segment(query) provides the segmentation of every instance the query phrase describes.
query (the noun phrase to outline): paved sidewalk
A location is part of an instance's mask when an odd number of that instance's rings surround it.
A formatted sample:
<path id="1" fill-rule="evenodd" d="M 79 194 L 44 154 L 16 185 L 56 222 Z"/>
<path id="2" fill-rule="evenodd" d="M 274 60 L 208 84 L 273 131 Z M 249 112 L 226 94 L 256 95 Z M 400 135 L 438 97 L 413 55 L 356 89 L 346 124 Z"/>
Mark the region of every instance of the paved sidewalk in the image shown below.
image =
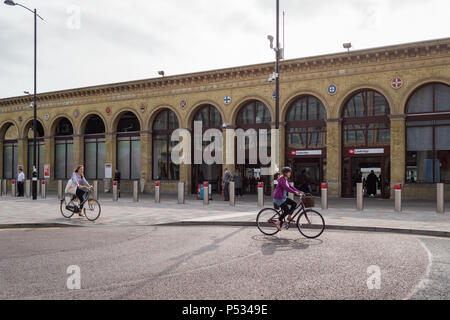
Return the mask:
<path id="1" fill-rule="evenodd" d="M 211 201 L 209 206 L 204 206 L 202 202 L 191 198 L 187 199 L 185 205 L 178 205 L 175 196 L 162 195 L 161 203 L 157 204 L 150 195 L 143 195 L 138 203 L 133 203 L 130 195 L 125 195 L 116 203 L 112 202 L 110 194 L 99 195 L 102 208 L 101 218 L 95 222 L 90 222 L 77 216 L 67 220 L 61 215 L 59 205 L 55 194 L 50 194 L 47 199 L 41 199 L 34 201 L 27 199 L 13 199 L 9 197 L 0 197 L 0 227 L 7 227 L 30 224 L 60 224 L 76 226 L 132 226 L 153 225 L 173 223 L 206 224 L 239 224 L 248 225 L 255 222 L 256 214 L 261 209 L 256 206 L 256 197 L 250 196 L 239 198 L 235 207 L 231 207 L 227 202 L 216 200 Z M 410 232 L 419 231 L 426 235 L 428 231 L 435 235 L 450 236 L 450 216 L 448 208 L 446 214 L 436 214 L 435 209 L 435 203 L 430 201 L 413 201 L 403 202 L 404 210 L 401 214 L 393 211 L 394 204 L 392 200 L 370 199 L 365 199 L 365 210 L 361 212 L 355 209 L 355 199 L 329 199 L 329 210 L 324 210 L 317 208 L 324 216 L 327 226 L 337 228 L 350 229 L 357 227 L 365 230 Z M 272 199 L 266 198 L 266 203 L 269 207 Z M 320 198 L 315 202 L 320 206 Z M 446 206 L 450 209 L 450 202 Z"/>

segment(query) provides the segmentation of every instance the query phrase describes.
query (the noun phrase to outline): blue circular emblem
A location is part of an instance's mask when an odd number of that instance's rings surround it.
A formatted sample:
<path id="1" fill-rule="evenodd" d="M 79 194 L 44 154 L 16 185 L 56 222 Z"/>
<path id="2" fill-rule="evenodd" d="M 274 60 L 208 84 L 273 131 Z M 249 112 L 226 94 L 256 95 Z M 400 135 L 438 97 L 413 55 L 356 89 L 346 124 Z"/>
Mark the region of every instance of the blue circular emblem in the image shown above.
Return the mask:
<path id="1" fill-rule="evenodd" d="M 230 96 L 226 96 L 224 99 L 224 103 L 226 104 L 230 104 L 231 102 L 231 97 Z"/>
<path id="2" fill-rule="evenodd" d="M 333 95 L 337 92 L 337 88 L 336 85 L 330 85 L 328 88 L 328 93 L 332 95 Z"/>
<path id="3" fill-rule="evenodd" d="M 74 117 L 78 117 L 79 113 L 78 109 L 77 111 L 76 109 L 73 113 Z"/>

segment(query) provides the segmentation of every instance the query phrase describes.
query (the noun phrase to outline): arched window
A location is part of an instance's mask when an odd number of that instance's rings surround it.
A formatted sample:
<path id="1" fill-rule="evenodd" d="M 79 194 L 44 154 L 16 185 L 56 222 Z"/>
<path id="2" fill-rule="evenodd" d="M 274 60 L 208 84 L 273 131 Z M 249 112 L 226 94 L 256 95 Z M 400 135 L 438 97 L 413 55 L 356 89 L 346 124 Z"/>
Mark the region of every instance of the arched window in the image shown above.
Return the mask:
<path id="1" fill-rule="evenodd" d="M 36 161 L 37 161 L 36 165 L 38 172 L 38 179 L 44 179 L 44 170 L 45 154 L 44 129 L 40 121 L 37 121 L 36 140 Z M 31 178 L 33 172 L 34 150 L 34 142 L 33 121 L 30 121 L 27 126 L 28 130 L 26 131 L 28 139 L 27 138 L 28 144 L 28 177 Z"/>
<path id="2" fill-rule="evenodd" d="M 406 172 L 407 182 L 423 182 L 427 183 L 442 182 L 450 183 L 450 86 L 442 83 L 431 83 L 421 87 L 412 94 L 407 103 L 406 109 L 407 117 L 406 125 L 407 127 L 407 157 Z"/>
<path id="3" fill-rule="evenodd" d="M 365 146 L 370 147 L 384 145 L 389 145 L 390 141 L 390 122 L 389 118 L 390 110 L 389 105 L 383 95 L 373 90 L 366 90 L 357 93 L 350 98 L 345 105 L 343 111 L 343 126 L 344 146 Z"/>
<path id="4" fill-rule="evenodd" d="M 84 131 L 84 154 L 85 174 L 87 179 L 96 180 L 101 180 L 105 178 L 106 147 L 105 142 L 105 125 L 102 119 L 97 115 L 92 115 L 87 119 Z"/>
<path id="5" fill-rule="evenodd" d="M 203 164 L 196 164 L 192 166 L 192 192 L 197 194 L 197 188 L 199 184 L 202 184 L 208 181 L 212 192 L 219 192 L 220 188 L 219 181 L 222 174 L 222 166 L 219 164 L 206 165 L 203 160 Z M 192 125 L 194 129 L 194 122 L 199 121 L 202 123 L 202 130 L 204 132 L 210 129 L 215 129 L 222 130 L 222 118 L 220 113 L 216 107 L 212 105 L 204 105 L 195 113 Z M 202 141 L 202 153 L 205 149 L 205 148 L 212 143 L 208 141 Z M 194 163 L 194 152 L 192 152 L 192 163 Z M 192 144 L 195 149 L 195 140 Z M 195 137 L 192 134 L 192 140 Z"/>
<path id="6" fill-rule="evenodd" d="M 16 173 L 18 165 L 18 131 L 16 127 L 12 124 L 7 124 L 5 129 L 5 133 L 3 137 L 3 179 L 15 179 L 17 175 Z"/>
<path id="7" fill-rule="evenodd" d="M 237 126 L 245 126 L 263 124 L 269 124 L 271 120 L 270 112 L 266 106 L 262 102 L 254 100 L 248 103 L 242 107 L 238 114 L 236 122 Z"/>
<path id="8" fill-rule="evenodd" d="M 73 159 L 73 128 L 71 122 L 66 118 L 62 118 L 58 120 L 55 129 L 55 155 L 54 153 L 55 161 L 55 179 L 67 179 L 71 177 L 74 168 Z"/>
<path id="9" fill-rule="evenodd" d="M 315 97 L 311 96 L 302 96 L 294 101 L 289 108 L 286 117 L 286 139 L 287 148 L 292 150 L 305 149 L 325 148 L 326 144 L 326 113 L 325 108 L 321 101 Z"/>
<path id="10" fill-rule="evenodd" d="M 121 116 L 117 126 L 117 167 L 121 174 L 121 179 L 128 180 L 135 180 L 140 178 L 140 124 L 136 115 L 131 112 L 126 112 Z"/>
<path id="11" fill-rule="evenodd" d="M 153 138 L 153 180 L 179 180 L 179 165 L 174 164 L 171 160 L 171 153 L 173 148 L 177 145 L 177 141 L 171 142 L 171 135 L 175 129 L 179 128 L 178 118 L 174 112 L 168 109 L 164 109 L 158 113 L 153 123 L 153 130 L 152 134 Z"/>

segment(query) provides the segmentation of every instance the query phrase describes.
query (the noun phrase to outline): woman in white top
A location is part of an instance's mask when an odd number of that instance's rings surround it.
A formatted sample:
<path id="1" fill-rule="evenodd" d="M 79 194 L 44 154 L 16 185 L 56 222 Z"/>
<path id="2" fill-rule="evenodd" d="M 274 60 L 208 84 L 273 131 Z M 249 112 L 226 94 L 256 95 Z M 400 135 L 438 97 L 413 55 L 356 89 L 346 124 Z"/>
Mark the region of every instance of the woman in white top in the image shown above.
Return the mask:
<path id="1" fill-rule="evenodd" d="M 84 176 L 84 167 L 80 164 L 75 170 L 72 176 L 72 181 L 77 187 L 76 191 L 76 195 L 78 198 L 80 202 L 79 215 L 82 216 L 83 203 L 82 205 L 82 203 L 84 199 L 84 194 L 87 193 L 80 188 L 82 186 L 91 187 L 87 181 Z"/>

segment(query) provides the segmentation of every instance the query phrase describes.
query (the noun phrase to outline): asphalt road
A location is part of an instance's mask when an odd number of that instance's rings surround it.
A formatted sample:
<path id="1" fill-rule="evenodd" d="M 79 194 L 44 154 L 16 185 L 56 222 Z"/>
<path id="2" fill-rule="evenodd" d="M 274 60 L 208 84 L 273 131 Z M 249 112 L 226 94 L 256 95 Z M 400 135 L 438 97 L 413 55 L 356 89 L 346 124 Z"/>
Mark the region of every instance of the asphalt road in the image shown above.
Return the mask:
<path id="1" fill-rule="evenodd" d="M 121 227 L 26 229 L 21 230 L 7 229 L 0 230 L 0 299 L 393 299 L 418 298 L 449 299 L 450 269 L 450 240 L 437 238 L 378 233 L 326 231 L 319 240 L 307 240 L 294 230 L 285 231 L 278 237 L 263 236 L 256 228 L 240 227 Z M 66 285 L 77 287 L 76 274 L 71 273 L 79 267 L 81 289 L 69 290 Z"/>

